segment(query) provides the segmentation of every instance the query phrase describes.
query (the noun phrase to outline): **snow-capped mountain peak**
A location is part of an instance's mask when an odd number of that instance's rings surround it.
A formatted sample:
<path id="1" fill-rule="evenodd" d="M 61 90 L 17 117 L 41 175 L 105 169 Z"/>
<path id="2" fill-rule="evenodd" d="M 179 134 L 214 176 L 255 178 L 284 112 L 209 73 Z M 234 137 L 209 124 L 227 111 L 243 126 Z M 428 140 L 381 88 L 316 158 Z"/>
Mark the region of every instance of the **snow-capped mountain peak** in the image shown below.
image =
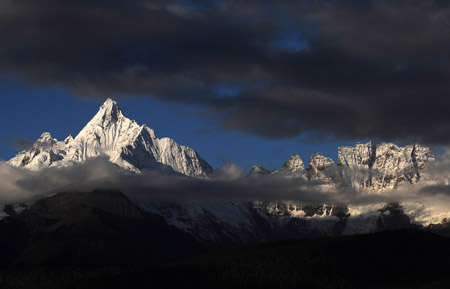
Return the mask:
<path id="1" fill-rule="evenodd" d="M 287 177 L 300 177 L 307 178 L 305 165 L 304 165 L 303 161 L 299 155 L 297 154 L 292 154 L 288 160 L 284 164 L 281 169 L 273 172 L 274 174 L 280 173 L 286 176 Z"/>
<path id="2" fill-rule="evenodd" d="M 50 133 L 48 132 L 44 132 L 37 141 L 37 142 L 42 143 L 50 143 L 54 141 L 54 140 Z"/>
<path id="3" fill-rule="evenodd" d="M 100 108 L 98 112 L 92 119 L 88 124 L 89 125 L 99 125 L 105 128 L 113 124 L 124 117 L 123 113 L 118 103 L 110 98 L 108 98 Z"/>
<path id="4" fill-rule="evenodd" d="M 48 148 L 50 148 L 58 142 L 57 139 L 53 138 L 51 134 L 48 132 L 44 132 L 37 140 L 32 146 L 33 149 L 38 150 L 44 150 Z"/>
<path id="5" fill-rule="evenodd" d="M 314 174 L 318 174 L 320 172 L 325 170 L 330 167 L 335 165 L 335 164 L 332 159 L 325 156 L 321 153 L 316 153 L 310 157 L 309 166 L 309 170 L 313 172 Z"/>
<path id="6" fill-rule="evenodd" d="M 154 131 L 146 125 L 140 125 L 124 116 L 123 112 L 117 102 L 108 98 L 100 108 L 96 115 L 91 119 L 74 139 L 71 134 L 63 141 L 57 141 L 48 133 L 44 133 L 29 150 L 22 151 L 15 157 L 8 162 L 12 165 L 36 170 L 47 167 L 56 167 L 67 166 L 86 161 L 87 159 L 105 155 L 109 157 L 112 163 L 135 172 L 139 172 L 143 169 L 159 170 L 164 172 L 173 171 L 195 177 L 205 177 L 212 169 L 195 151 L 188 147 L 180 145 L 170 138 L 158 139 Z"/>
<path id="7" fill-rule="evenodd" d="M 268 170 L 259 165 L 253 165 L 253 166 L 250 171 L 249 175 L 252 176 L 264 175 L 272 173 Z"/>
<path id="8" fill-rule="evenodd" d="M 282 168 L 284 169 L 288 169 L 295 172 L 299 171 L 300 172 L 304 172 L 305 168 L 304 164 L 301 158 L 298 154 L 292 154 L 288 160 L 283 166 Z"/>
<path id="9" fill-rule="evenodd" d="M 332 159 L 325 156 L 321 153 L 316 153 L 310 157 L 308 169 L 311 180 L 332 180 L 337 177 L 338 174 L 336 165 Z"/>

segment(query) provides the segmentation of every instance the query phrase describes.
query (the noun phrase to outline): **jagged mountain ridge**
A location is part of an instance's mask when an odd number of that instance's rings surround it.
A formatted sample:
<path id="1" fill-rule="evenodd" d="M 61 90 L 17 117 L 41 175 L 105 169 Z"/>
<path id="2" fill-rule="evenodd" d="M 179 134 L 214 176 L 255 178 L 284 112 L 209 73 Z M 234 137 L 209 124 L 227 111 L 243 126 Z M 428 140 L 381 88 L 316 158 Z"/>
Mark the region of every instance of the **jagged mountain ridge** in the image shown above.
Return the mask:
<path id="1" fill-rule="evenodd" d="M 166 204 L 156 203 L 145 203 L 139 204 L 143 209 L 162 216 L 171 224 L 191 234 L 204 244 L 220 246 L 226 240 L 238 245 L 249 243 L 290 238 L 361 234 L 393 229 L 425 227 L 437 220 L 424 204 L 418 203 L 355 205 L 350 206 L 330 204 L 305 204 L 293 202 L 263 202 L 257 201 L 248 203 L 236 202 L 187 202 Z M 371 142 L 364 144 L 358 143 L 352 147 L 340 147 L 338 151 L 338 163 L 320 153 L 311 156 L 307 169 L 299 155 L 293 154 L 280 170 L 270 171 L 258 165 L 254 165 L 248 176 L 260 178 L 270 174 L 288 178 L 295 177 L 302 178 L 306 181 L 314 181 L 330 190 L 338 191 L 340 187 L 346 185 L 369 194 L 394 189 L 403 184 L 415 184 L 420 181 L 427 163 L 435 159 L 429 148 L 418 145 L 401 147 L 388 143 L 376 144 Z"/>
<path id="2" fill-rule="evenodd" d="M 428 147 L 417 145 L 409 145 L 404 147 L 400 147 L 391 143 L 383 143 L 379 145 L 370 142 L 365 144 L 358 143 L 353 147 L 340 147 L 338 151 L 338 165 L 345 166 L 352 169 L 345 171 L 351 174 L 344 176 L 351 184 L 353 188 L 362 189 L 367 189 L 375 191 L 380 191 L 386 189 L 394 189 L 403 183 L 415 184 L 419 181 L 427 163 L 436 159 Z"/>
<path id="3" fill-rule="evenodd" d="M 37 170 L 47 167 L 62 167 L 83 162 L 90 158 L 94 158 L 103 155 L 108 156 L 111 162 L 121 167 L 138 173 L 143 169 L 158 170 L 164 172 L 177 172 L 188 176 L 204 178 L 212 171 L 212 167 L 191 148 L 180 145 L 170 138 L 158 138 L 153 130 L 145 125 L 139 125 L 133 120 L 126 118 L 117 103 L 111 99 L 107 99 L 98 112 L 86 125 L 74 139 L 70 134 L 64 141 L 59 141 L 46 132 L 34 143 L 30 149 L 22 151 L 8 162 L 10 165 L 27 168 L 33 170 Z"/>
<path id="4" fill-rule="evenodd" d="M 153 130 L 145 125 L 139 125 L 133 120 L 126 118 L 117 103 L 111 99 L 107 99 L 98 112 L 86 125 L 75 138 L 71 134 L 63 141 L 59 141 L 53 138 L 50 133 L 43 133 L 30 149 L 22 151 L 9 161 L 10 165 L 36 170 L 48 167 L 61 167 L 83 162 L 90 158 L 107 155 L 111 162 L 121 167 L 138 173 L 143 169 L 158 170 L 166 173 L 174 171 L 185 175 L 204 178 L 213 170 L 193 149 L 180 145 L 170 138 L 158 138 Z M 353 147 L 338 147 L 338 163 L 320 153 L 311 156 L 308 168 L 305 168 L 304 162 L 299 155 L 293 153 L 280 170 L 269 171 L 259 166 L 254 166 L 249 175 L 279 174 L 285 177 L 302 177 L 306 179 L 342 183 L 358 190 L 379 191 L 396 188 L 400 184 L 407 182 L 411 184 L 417 183 L 427 162 L 435 159 L 429 148 L 418 145 L 399 147 L 390 143 L 375 144 L 371 142 L 364 144 L 358 143 Z"/>
<path id="5" fill-rule="evenodd" d="M 282 174 L 290 176 L 300 176 L 306 179 L 311 180 L 334 181 L 340 185 L 347 185 L 357 190 L 370 191 L 378 192 L 389 189 L 394 189 L 404 183 L 415 184 L 419 181 L 427 163 L 436 159 L 429 148 L 419 145 L 409 145 L 404 147 L 400 147 L 392 143 L 386 143 L 376 144 L 371 141 L 365 144 L 358 143 L 354 146 L 344 146 L 338 148 L 338 159 L 337 163 L 320 153 L 317 153 L 310 157 L 308 169 L 306 168 L 300 156 L 296 154 L 292 154 L 287 162 L 283 165 L 281 169 L 274 171 L 269 171 L 258 165 L 253 166 L 249 174 L 254 176 L 270 174 Z"/>

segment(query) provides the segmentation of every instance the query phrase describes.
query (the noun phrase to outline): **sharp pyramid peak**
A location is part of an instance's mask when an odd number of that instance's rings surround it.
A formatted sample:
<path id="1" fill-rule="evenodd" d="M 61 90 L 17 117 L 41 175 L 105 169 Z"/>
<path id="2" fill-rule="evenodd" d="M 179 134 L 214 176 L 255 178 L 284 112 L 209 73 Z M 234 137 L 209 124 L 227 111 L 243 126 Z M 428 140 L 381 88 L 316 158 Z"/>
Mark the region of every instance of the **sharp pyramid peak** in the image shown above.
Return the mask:
<path id="1" fill-rule="evenodd" d="M 82 163 L 91 158 L 96 158 L 103 155 L 108 156 L 111 162 L 125 169 L 135 172 L 139 172 L 143 169 L 154 170 L 171 174 L 175 172 L 194 177 L 204 178 L 212 169 L 198 154 L 189 147 L 183 146 L 168 138 L 158 139 L 153 130 L 145 125 L 140 125 L 124 116 L 117 102 L 109 97 L 100 107 L 98 111 L 77 135 L 75 138 L 70 134 L 63 142 L 53 138 L 49 133 L 45 133 L 35 142 L 31 148 L 18 154 L 8 162 L 14 166 L 24 167 L 34 170 L 38 170 L 45 167 L 64 167 L 78 163 Z"/>
<path id="2" fill-rule="evenodd" d="M 100 111 L 104 111 L 106 115 L 107 114 L 122 114 L 122 111 L 118 103 L 110 98 L 108 98 L 103 104 L 100 108 Z"/>
<path id="3" fill-rule="evenodd" d="M 120 119 L 124 118 L 123 112 L 122 111 L 118 103 L 109 97 L 100 107 L 98 112 L 97 113 L 91 120 L 88 124 L 87 127 L 91 126 L 92 125 L 99 125 L 105 127 L 110 126 L 108 125 L 116 122 Z"/>
<path id="4" fill-rule="evenodd" d="M 113 99 L 108 97 L 103 104 L 104 106 L 107 105 L 105 106 L 110 105 L 114 105 L 118 106 L 118 105 L 117 101 L 113 100 Z"/>

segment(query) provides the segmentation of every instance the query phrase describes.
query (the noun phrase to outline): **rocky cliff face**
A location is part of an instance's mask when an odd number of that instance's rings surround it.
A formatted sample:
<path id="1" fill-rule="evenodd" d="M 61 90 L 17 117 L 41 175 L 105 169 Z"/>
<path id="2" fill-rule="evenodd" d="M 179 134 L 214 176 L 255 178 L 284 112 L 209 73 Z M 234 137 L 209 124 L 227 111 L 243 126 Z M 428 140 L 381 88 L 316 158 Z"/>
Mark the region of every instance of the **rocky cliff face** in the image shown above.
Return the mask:
<path id="1" fill-rule="evenodd" d="M 338 174 L 336 165 L 332 159 L 327 157 L 320 153 L 316 153 L 315 155 L 311 156 L 308 169 L 310 178 L 312 180 L 325 180 L 329 181 L 335 179 Z"/>
<path id="2" fill-rule="evenodd" d="M 257 201 L 250 203 L 214 202 L 175 203 L 162 205 L 155 203 L 140 204 L 147 210 L 165 217 L 169 223 L 193 235 L 202 242 L 219 246 L 226 240 L 233 244 L 239 244 L 279 239 L 318 236 L 345 235 L 375 232 L 385 230 L 416 227 L 428 222 L 429 213 L 422 204 L 378 204 L 355 206 L 324 204 L 306 204 L 291 202 L 262 202 Z M 255 164 L 248 176 L 262 178 L 268 175 L 291 178 L 296 177 L 315 182 L 329 190 L 339 190 L 343 185 L 369 194 L 397 188 L 401 184 L 416 184 L 420 179 L 427 163 L 434 160 L 434 156 L 428 148 L 417 145 L 402 147 L 387 143 L 377 145 L 371 142 L 365 144 L 359 143 L 352 147 L 339 147 L 338 152 L 338 163 L 320 153 L 311 156 L 307 169 L 299 155 L 293 154 L 280 170 L 270 171 Z"/>
<path id="3" fill-rule="evenodd" d="M 250 172 L 250 175 L 281 174 L 292 177 L 303 177 L 313 181 L 320 181 L 334 183 L 339 186 L 349 186 L 356 190 L 371 192 L 379 192 L 390 189 L 394 189 L 403 183 L 416 184 L 420 179 L 427 163 L 435 159 L 433 154 L 429 148 L 418 145 L 410 145 L 403 147 L 390 143 L 377 144 L 370 142 L 365 144 L 359 143 L 352 147 L 338 147 L 338 158 L 337 163 L 320 153 L 311 156 L 308 168 L 305 168 L 303 161 L 299 155 L 293 154 L 280 170 L 273 171 L 269 171 L 259 166 L 255 165 Z"/>
<path id="4" fill-rule="evenodd" d="M 391 143 L 384 143 L 377 145 L 372 142 L 364 144 L 359 143 L 352 147 L 340 147 L 338 150 L 338 160 L 337 165 L 343 167 L 343 176 L 345 181 L 354 188 L 369 191 L 382 191 L 388 189 L 394 189 L 403 183 L 415 184 L 419 181 L 426 163 L 434 160 L 434 156 L 429 148 L 418 145 L 411 145 L 403 147 L 399 147 Z"/>
<path id="5" fill-rule="evenodd" d="M 292 154 L 290 157 L 282 167 L 279 171 L 280 172 L 288 172 L 293 175 L 301 176 L 305 174 L 306 171 L 305 166 L 301 158 L 298 154 Z"/>
<path id="6" fill-rule="evenodd" d="M 159 170 L 165 172 L 177 172 L 188 176 L 204 178 L 213 169 L 193 149 L 180 145 L 170 138 L 158 138 L 153 130 L 145 125 L 139 125 L 134 121 L 125 117 L 117 102 L 108 99 L 100 108 L 97 114 L 88 123 L 75 138 L 69 136 L 63 141 L 56 140 L 48 133 L 44 133 L 33 145 L 30 149 L 21 152 L 9 161 L 10 165 L 36 170 L 48 167 L 62 167 L 86 161 L 87 159 L 105 155 L 109 157 L 111 162 L 121 167 L 138 173 L 143 169 Z"/>

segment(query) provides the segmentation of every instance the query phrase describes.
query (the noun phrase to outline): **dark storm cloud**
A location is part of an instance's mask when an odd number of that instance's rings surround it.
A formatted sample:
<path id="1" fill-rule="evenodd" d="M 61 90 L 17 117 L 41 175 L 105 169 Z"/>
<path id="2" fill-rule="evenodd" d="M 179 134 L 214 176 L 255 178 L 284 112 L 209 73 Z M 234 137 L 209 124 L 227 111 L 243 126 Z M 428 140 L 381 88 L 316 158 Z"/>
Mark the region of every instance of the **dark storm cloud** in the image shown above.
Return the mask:
<path id="1" fill-rule="evenodd" d="M 21 75 L 32 81 L 65 85 L 80 95 L 93 97 L 118 94 L 141 95 L 193 105 L 215 119 L 223 129 L 239 130 L 270 138 L 294 137 L 311 134 L 317 136 L 331 134 L 339 138 L 373 138 L 424 142 L 432 144 L 449 143 L 450 139 L 450 64 L 450 8 L 446 1 L 431 0 L 417 1 L 402 0 L 396 1 L 191 1 L 112 1 L 0 0 L 0 66 L 2 72 Z"/>

